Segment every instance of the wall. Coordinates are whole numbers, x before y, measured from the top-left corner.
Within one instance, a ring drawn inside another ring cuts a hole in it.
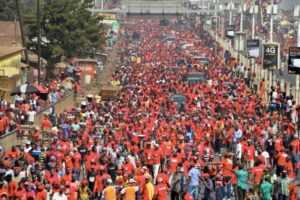
[[[3,76],[11,77],[17,75],[19,75],[20,71],[21,61],[21,53],[18,53],[11,56],[7,57],[3,59],[0,59],[0,75]]]

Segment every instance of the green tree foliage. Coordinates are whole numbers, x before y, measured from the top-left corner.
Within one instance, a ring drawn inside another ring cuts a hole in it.
[[[51,73],[53,64],[60,61],[62,56],[69,58],[75,56],[83,56],[90,55],[96,49],[99,47],[101,41],[100,34],[101,28],[98,24],[99,20],[88,10],[93,4],[93,0],[44,0],[44,5],[43,3],[41,13],[42,39],[42,55],[48,62],[48,68],[47,72]],[[37,50],[36,46],[37,28],[36,24],[32,24],[29,29],[29,36],[32,49]]]
[[[0,0],[0,20],[7,21],[11,21],[15,19],[16,17],[17,12],[16,11],[15,6],[16,8],[15,1],[13,0]]]
[[[15,20],[17,15],[16,4],[16,0],[0,0],[0,20],[7,21],[11,21]],[[32,14],[35,10],[35,4],[36,0],[20,0],[20,6],[22,10],[23,14]]]

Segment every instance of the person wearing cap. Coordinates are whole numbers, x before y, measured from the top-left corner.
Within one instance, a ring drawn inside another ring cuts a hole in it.
[[[136,182],[132,177],[130,180],[129,178],[128,185],[124,187],[121,191],[122,192],[120,192],[123,197],[123,200],[132,200],[136,199],[136,193],[138,192],[139,188],[140,187],[136,186]]]
[[[107,179],[106,186],[103,191],[102,194],[103,200],[117,200],[117,192],[116,188],[113,184],[113,183],[112,179]]]

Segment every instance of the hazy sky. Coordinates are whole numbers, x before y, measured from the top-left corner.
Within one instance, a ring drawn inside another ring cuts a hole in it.
[[[282,0],[282,1],[280,5],[280,6],[282,9],[286,9],[289,10],[294,8],[294,6],[298,4],[299,6],[300,4],[300,0]]]

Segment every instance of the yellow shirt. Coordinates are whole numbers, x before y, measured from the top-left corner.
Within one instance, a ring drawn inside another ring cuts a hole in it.
[[[104,196],[104,200],[116,200],[117,198],[116,192],[116,188],[113,186],[107,186],[103,191]]]
[[[146,194],[148,198],[148,200],[152,200],[154,195],[154,185],[150,182],[149,181],[146,185]]]
[[[136,192],[138,191],[138,187],[136,186],[128,186],[124,188],[121,192],[124,196],[123,195],[123,200],[135,200],[136,198]]]

